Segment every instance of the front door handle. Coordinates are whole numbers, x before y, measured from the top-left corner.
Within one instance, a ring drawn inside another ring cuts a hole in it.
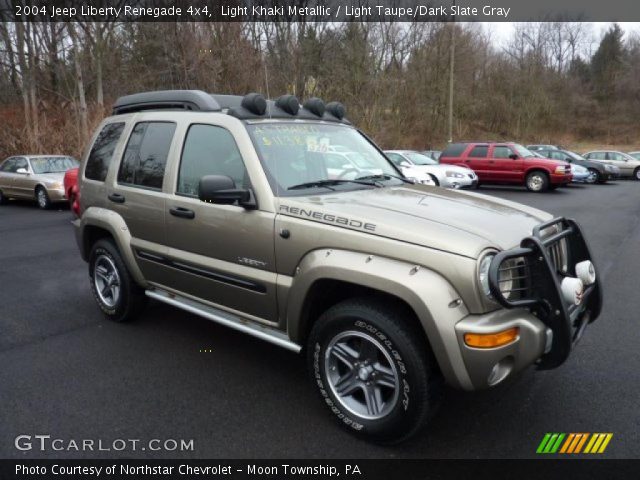
[[[108,198],[109,200],[116,203],[125,203],[125,197],[122,195],[117,193],[113,193],[108,196]]]
[[[496,162],[493,160],[489,160],[489,162],[487,163],[493,164]]]
[[[192,210],[186,208],[180,207],[173,207],[169,210],[171,214],[172,215],[178,217],[189,219],[194,219],[195,217],[195,212]]]

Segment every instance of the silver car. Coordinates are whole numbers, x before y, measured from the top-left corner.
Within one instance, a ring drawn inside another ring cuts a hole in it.
[[[618,151],[592,151],[584,154],[583,157],[589,160],[597,161],[606,164],[613,165],[619,168],[621,177],[629,177],[640,181],[640,161],[632,156],[626,153]]]
[[[478,186],[478,178],[475,172],[469,168],[451,165],[442,165],[431,158],[415,151],[405,150],[389,150],[384,152],[389,159],[400,168],[404,170],[410,168],[413,170],[421,170],[430,175],[437,186],[452,188],[469,188]]]
[[[46,209],[56,202],[63,202],[67,200],[63,184],[65,172],[70,169],[78,167],[80,163],[72,157],[57,155],[30,155],[28,156],[17,156],[9,157],[0,164],[0,204],[6,203],[9,198],[36,200],[38,205],[42,209]]]

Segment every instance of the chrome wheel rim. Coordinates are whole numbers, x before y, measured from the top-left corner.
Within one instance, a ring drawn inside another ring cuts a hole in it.
[[[541,189],[543,185],[543,180],[541,176],[537,175],[534,175],[529,178],[528,184],[530,189],[536,191],[542,190]]]
[[[347,331],[339,334],[330,341],[326,350],[324,361],[326,379],[333,394],[342,407],[361,419],[373,420],[381,418],[389,414],[394,408],[398,402],[400,387],[400,381],[397,369],[390,355],[378,341],[369,336],[357,331]]]
[[[47,199],[46,194],[43,189],[39,189],[37,194],[38,202],[39,206],[43,208],[45,207],[47,203]]]
[[[95,261],[93,279],[95,288],[100,301],[109,308],[113,308],[117,305],[120,295],[120,278],[116,267],[112,259],[105,255],[99,255]]]

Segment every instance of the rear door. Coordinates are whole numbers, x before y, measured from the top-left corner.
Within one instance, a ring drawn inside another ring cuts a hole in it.
[[[139,265],[146,279],[151,282],[157,282],[161,273],[152,263],[143,261],[145,257],[159,258],[166,254],[165,240],[165,200],[166,194],[162,192],[167,159],[176,147],[173,141],[177,123],[159,118],[155,120],[134,121],[119,165],[115,181],[106,188],[108,207],[122,216],[126,223],[132,238],[132,246]]]
[[[274,239],[275,212],[261,209],[259,198],[257,209],[247,209],[239,205],[225,205],[201,202],[198,198],[199,179],[207,175],[224,175],[230,177],[238,188],[251,188],[252,183],[238,145],[242,142],[224,123],[232,121],[228,118],[212,120],[188,124],[180,154],[176,178],[165,205],[166,231],[169,261],[173,264],[171,273],[162,278],[161,283],[173,289],[213,304],[237,311],[268,322],[277,323],[277,302]]]
[[[495,180],[495,173],[493,170],[493,165],[490,165],[488,156],[489,146],[487,145],[473,145],[468,148],[463,161],[461,164],[475,171],[480,181],[490,181]]]

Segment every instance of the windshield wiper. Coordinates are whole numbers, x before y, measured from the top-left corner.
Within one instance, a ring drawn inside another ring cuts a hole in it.
[[[412,184],[416,183],[406,178],[391,174],[376,174],[374,175],[369,175],[361,177],[356,178],[355,180],[369,180],[386,179],[384,180],[392,179],[396,179],[400,180],[405,183]]]
[[[352,180],[342,179],[326,179],[324,180],[318,180],[299,184],[288,187],[287,190],[293,190],[309,188],[318,187],[323,187],[327,188],[331,190],[336,190],[330,186],[346,183],[354,183],[362,185],[371,186],[376,186],[374,182],[359,181],[359,179]]]

